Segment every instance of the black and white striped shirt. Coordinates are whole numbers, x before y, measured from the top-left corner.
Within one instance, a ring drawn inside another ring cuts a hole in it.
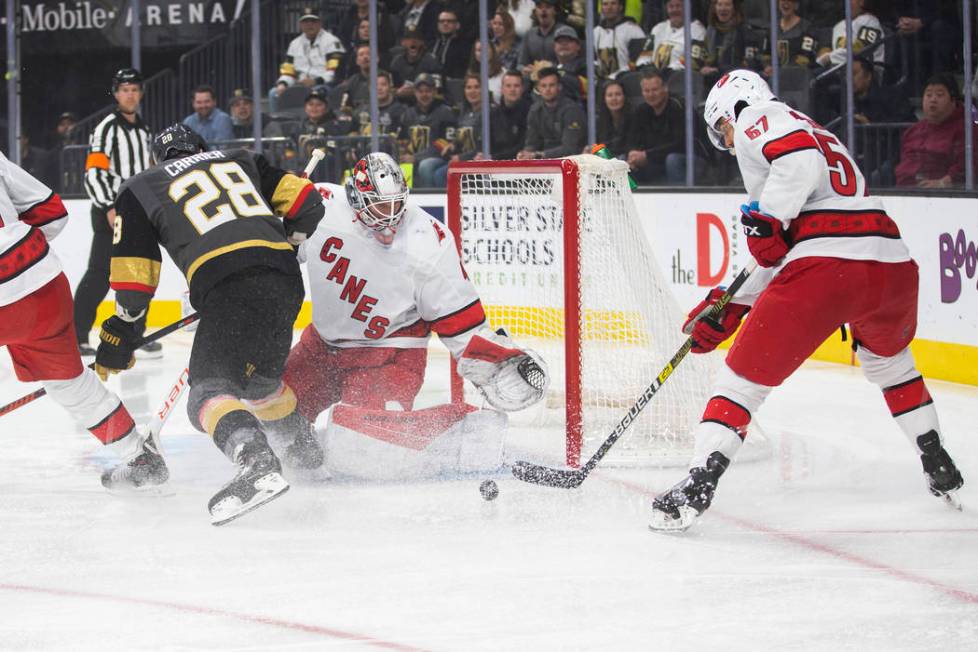
[[[130,123],[117,108],[101,122],[92,133],[90,144],[90,152],[86,160],[85,186],[87,193],[95,205],[105,210],[112,208],[121,184],[124,180],[150,167],[150,140],[152,135],[149,129],[138,115],[134,123]]]

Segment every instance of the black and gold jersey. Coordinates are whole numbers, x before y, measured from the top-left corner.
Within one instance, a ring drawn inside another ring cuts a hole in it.
[[[287,236],[296,232],[311,234],[325,212],[319,195],[310,182],[272,166],[263,157],[244,150],[223,151],[217,150],[166,161],[128,179],[121,187],[116,204],[110,284],[122,306],[134,313],[146,307],[159,282],[162,244],[188,281],[191,303],[196,306],[210,288],[228,276],[248,267],[266,267],[299,274],[299,267]]]

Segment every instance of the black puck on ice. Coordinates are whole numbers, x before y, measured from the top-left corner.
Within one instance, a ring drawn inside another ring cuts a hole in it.
[[[498,496],[499,492],[498,487],[495,481],[490,479],[487,479],[482,482],[479,487],[482,498],[487,501],[492,501]]]

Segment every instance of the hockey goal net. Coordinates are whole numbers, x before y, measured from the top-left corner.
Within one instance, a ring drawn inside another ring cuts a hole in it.
[[[479,291],[492,327],[502,327],[518,342],[539,352],[549,365],[552,384],[545,400],[512,418],[516,424],[545,427],[562,435],[568,465],[576,466],[602,442],[686,339],[680,329],[685,317],[667,285],[636,212],[623,162],[584,155],[557,160],[469,162],[450,166],[448,180],[448,224],[458,239],[463,265]],[[692,431],[704,407],[718,360],[710,356],[686,356],[681,369],[666,382],[606,460],[622,465],[684,464],[692,451]],[[453,399],[479,403],[477,391],[453,373]]]

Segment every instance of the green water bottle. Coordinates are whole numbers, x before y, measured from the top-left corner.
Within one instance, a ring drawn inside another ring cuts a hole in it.
[[[612,157],[605,144],[601,143],[592,145],[591,152],[592,154],[607,160],[611,160]],[[637,189],[637,184],[629,173],[628,178],[630,189],[633,190]]]

